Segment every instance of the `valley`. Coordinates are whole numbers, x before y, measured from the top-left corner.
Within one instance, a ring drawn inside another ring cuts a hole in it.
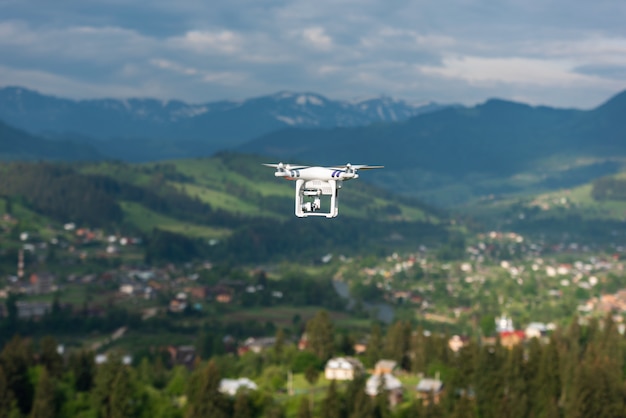
[[[59,416],[92,416],[107,372],[126,383],[133,416],[148,416],[161,407],[163,416],[182,417],[210,400],[198,400],[198,386],[246,377],[258,387],[232,396],[214,386],[208,391],[227,415],[250,407],[250,416],[299,416],[302,409],[325,417],[325,403],[338,401],[345,412],[370,403],[359,399],[368,380],[384,374],[379,363],[394,362],[399,398],[372,395],[371,408],[398,416],[454,416],[472,405],[483,416],[498,416],[499,400],[539,399],[537,414],[558,395],[535,390],[549,379],[537,371],[548,357],[560,363],[559,382],[576,382],[560,390],[571,399],[558,407],[563,411],[594,406],[570,400],[589,390],[586,377],[575,372],[578,362],[597,365],[595,353],[622,349],[626,315],[624,260],[626,253],[626,179],[620,121],[610,116],[621,107],[623,93],[594,111],[544,109],[494,100],[471,109],[451,105],[399,121],[351,127],[279,129],[228,150],[190,156],[186,141],[168,143],[141,163],[130,158],[109,159],[95,141],[68,135],[72,142],[6,127],[0,143],[0,259],[0,364],[18,364],[18,353],[38,352],[21,360],[26,370],[56,374],[51,384],[61,393]],[[293,213],[293,183],[280,180],[263,163],[324,161],[384,164],[386,169],[361,173],[361,180],[343,185],[337,219],[297,219]],[[341,383],[326,377],[329,359],[354,358],[365,369],[364,378]],[[0,411],[27,414],[43,389],[24,382],[21,404],[0,404]],[[416,386],[434,379],[447,386],[435,403]],[[504,377],[524,385],[504,395],[490,386]],[[132,156],[156,144],[151,140],[133,143],[135,150],[117,156]],[[598,365],[604,377],[619,369],[616,361]],[[523,124],[525,128],[508,141],[497,141]],[[517,373],[512,365],[522,365],[528,376]],[[8,370],[14,380],[27,373]]]

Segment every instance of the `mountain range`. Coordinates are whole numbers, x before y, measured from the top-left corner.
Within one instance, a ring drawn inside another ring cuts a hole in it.
[[[422,199],[437,206],[457,207],[496,196],[521,196],[575,186],[622,171],[626,159],[626,92],[619,93],[593,110],[560,109],[495,99],[470,107],[433,104],[414,106],[388,97],[354,103],[333,101],[316,94],[281,93],[237,102],[226,101],[197,105],[174,101],[165,102],[149,99],[75,101],[47,96],[22,88],[0,88],[0,119],[13,127],[1,125],[0,144],[11,142],[22,151],[5,147],[0,153],[5,158],[38,158],[95,159],[108,158],[133,162],[209,156],[222,149],[261,156],[268,161],[331,165],[350,163],[385,164],[386,169],[363,178],[384,188]]]
[[[414,117],[402,122],[351,128],[315,129],[289,129],[271,133],[238,147],[238,151],[270,156],[283,161],[314,161],[319,164],[362,163],[385,165],[387,169],[371,178],[380,185],[409,194],[418,195],[433,203],[446,206],[462,203],[478,197],[504,193],[535,192],[557,187],[568,187],[621,170],[626,153],[626,92],[622,92],[593,110],[558,109],[542,106],[535,107],[525,104],[493,99],[473,107],[451,107]]]
[[[230,148],[268,133],[289,127],[310,128],[355,127],[374,123],[402,121],[419,114],[437,110],[446,107],[435,103],[416,105],[386,97],[382,97],[353,102],[332,100],[317,94],[283,92],[241,101],[222,101],[200,104],[190,104],[175,100],[165,101],[138,98],[122,100],[111,99],[73,100],[46,95],[21,87],[0,88],[0,119],[31,134],[53,139],[69,139],[92,144],[103,154],[113,158],[129,161],[145,161],[183,157],[208,156],[221,149]]]

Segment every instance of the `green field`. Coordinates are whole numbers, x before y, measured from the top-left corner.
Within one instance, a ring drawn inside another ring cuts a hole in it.
[[[204,226],[186,222],[165,216],[150,210],[136,203],[130,202],[121,202],[125,217],[125,222],[130,224],[145,232],[149,232],[156,228],[181,234],[192,237],[203,238],[223,238],[229,235],[230,231],[226,229]]]

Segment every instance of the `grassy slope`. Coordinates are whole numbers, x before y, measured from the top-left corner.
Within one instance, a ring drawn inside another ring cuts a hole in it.
[[[150,232],[154,227],[192,237],[197,238],[222,238],[228,235],[230,231],[226,229],[216,228],[185,222],[159,214],[148,209],[139,204],[131,202],[120,202],[124,212],[125,222],[132,225],[145,232]]]
[[[575,187],[561,189],[532,195],[516,196],[500,199],[478,201],[468,206],[467,212],[479,216],[485,217],[489,216],[496,218],[501,216],[515,206],[527,209],[532,208],[539,208],[542,217],[554,216],[556,217],[573,214],[579,215],[585,219],[592,219],[622,221],[626,220],[626,201],[596,201],[591,197],[592,186],[591,182]],[[617,173],[614,177],[626,180],[626,171]]]
[[[84,166],[82,172],[105,175],[140,186],[149,186],[152,176],[140,169],[145,168],[152,169],[160,164],[171,164],[177,171],[192,180],[171,180],[167,182],[182,192],[209,204],[214,208],[236,213],[246,216],[285,219],[289,216],[293,216],[292,205],[288,205],[289,211],[285,213],[264,206],[261,199],[275,199],[292,200],[294,195],[294,183],[274,178],[272,169],[261,166],[261,160],[251,156],[237,156],[230,162],[218,157],[182,160],[126,166],[108,163]],[[379,197],[377,192],[368,185],[349,182],[344,184],[341,193],[339,210],[341,215],[366,219],[371,216],[367,211],[365,205],[372,209],[381,208],[391,203],[388,199]],[[174,231],[184,232],[193,229],[186,222],[165,217],[155,214],[138,204],[123,203],[123,207],[129,222],[134,223],[142,230],[149,230],[157,226]],[[395,203],[401,209],[401,215],[396,217],[412,221],[421,220],[437,220],[417,206]],[[218,230],[204,230],[200,229],[190,234],[197,236],[214,236],[226,233]],[[362,204],[351,204],[355,202],[365,202]]]
[[[78,166],[80,172],[110,177],[122,182],[151,189],[156,181],[165,181],[183,193],[207,203],[214,209],[238,214],[246,218],[262,218],[280,220],[293,220],[294,182],[275,178],[272,169],[262,166],[260,158],[242,155],[228,155],[197,159],[177,160],[165,162],[140,164],[129,164],[112,162],[86,163]],[[400,219],[411,221],[428,221],[437,222],[436,216],[407,200],[398,200],[388,193],[372,187],[362,180],[345,183],[340,194],[340,216],[359,218],[365,220],[375,218],[380,221],[394,221]],[[124,223],[146,232],[159,228],[198,238],[224,238],[232,232],[227,228],[211,227],[155,212],[137,202],[119,201],[125,215]],[[46,217],[24,209],[21,205],[14,203],[14,210],[24,224],[33,229],[43,230],[52,221]],[[388,204],[400,209],[400,215],[386,215],[384,209]],[[376,172],[367,172],[365,176],[375,176]],[[163,175],[163,166],[170,175]]]

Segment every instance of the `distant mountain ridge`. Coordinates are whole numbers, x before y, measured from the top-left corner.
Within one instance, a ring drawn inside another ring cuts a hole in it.
[[[0,160],[29,160],[92,161],[102,160],[104,157],[88,144],[81,144],[71,141],[52,141],[39,138],[21,130],[8,125],[0,121]]]
[[[46,95],[21,87],[0,88],[0,119],[11,125],[37,135],[44,135],[49,138],[72,139],[91,142],[102,152],[112,157],[128,160],[148,160],[211,154],[221,149],[233,147],[268,133],[289,127],[308,128],[322,128],[362,126],[374,123],[403,121],[413,116],[445,107],[437,104],[413,105],[404,101],[383,97],[354,102],[331,100],[317,94],[284,92],[240,101],[222,101],[200,104],[190,104],[175,100],[163,101],[152,99],[109,99],[73,100]],[[126,155],[118,155],[125,149]]]
[[[380,185],[425,198],[431,203],[448,205],[480,196],[521,191],[530,187],[541,188],[549,184],[553,187],[576,184],[569,179],[576,178],[577,183],[588,181],[593,177],[617,172],[626,158],[626,92],[622,92],[595,109],[588,111],[552,108],[543,106],[535,107],[524,104],[494,99],[473,107],[452,107],[420,115],[399,123],[362,127],[325,129],[289,129],[271,133],[238,147],[237,151],[268,156],[272,160],[292,161],[310,161],[319,164],[361,163],[386,165],[386,170],[371,178]]]

